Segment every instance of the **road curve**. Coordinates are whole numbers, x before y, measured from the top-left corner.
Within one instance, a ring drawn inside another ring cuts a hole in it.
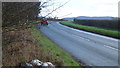
[[[81,30],[79,30],[72,28],[62,25],[58,22],[49,22],[51,23],[47,26],[40,26],[40,24],[37,25],[37,27],[39,27],[41,32],[44,34],[50,39],[57,44],[63,49],[66,51],[78,60],[82,61],[84,63],[89,66],[118,66],[118,50],[119,52],[118,45],[118,40],[116,39],[111,38],[107,37],[92,33],[83,31]]]

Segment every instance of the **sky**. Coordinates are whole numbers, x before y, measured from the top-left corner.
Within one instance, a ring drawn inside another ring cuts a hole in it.
[[[43,16],[50,12],[57,7],[58,7],[66,2],[68,2],[68,3],[64,5],[64,6],[60,8],[56,11],[54,12],[50,15],[49,16],[62,18],[66,17],[70,17],[85,16],[107,16],[118,17],[118,4],[119,0],[55,0],[50,3],[49,4],[53,5],[49,7],[46,8],[48,9],[43,9],[42,14]]]

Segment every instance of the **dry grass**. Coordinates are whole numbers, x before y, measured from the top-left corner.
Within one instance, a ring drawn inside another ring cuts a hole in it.
[[[3,56],[2,60],[3,66],[15,66],[21,62],[28,62],[34,59],[38,59],[44,62],[45,62],[49,61],[58,66],[62,66],[63,65],[63,61],[62,60],[60,61],[56,60],[58,59],[56,58],[52,55],[52,53],[47,52],[42,49],[42,47],[38,46],[36,43],[36,41],[29,31],[28,29],[24,29],[10,30],[10,27],[7,31],[3,29],[3,38],[2,36],[3,42],[3,49],[2,47],[3,51],[3,55],[2,58]]]

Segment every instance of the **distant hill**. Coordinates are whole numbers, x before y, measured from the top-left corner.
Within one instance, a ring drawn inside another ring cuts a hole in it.
[[[75,17],[69,17],[67,18],[62,18],[65,20],[73,21]]]
[[[79,19],[83,19],[96,20],[113,20],[114,17],[106,17],[108,16],[104,17],[95,17],[83,16],[79,16],[77,17],[73,17],[63,18],[64,20],[68,20],[73,21],[75,19],[73,18]]]

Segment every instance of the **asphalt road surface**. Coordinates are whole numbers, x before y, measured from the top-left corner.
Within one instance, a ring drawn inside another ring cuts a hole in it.
[[[51,23],[47,26],[40,26],[40,24],[36,25],[40,28],[40,31],[44,34],[51,40],[57,44],[64,50],[68,52],[68,53],[79,61],[84,63],[88,66],[118,66],[118,50],[119,52],[118,45],[118,40],[113,38],[108,37],[96,34],[84,31],[75,29],[73,28],[68,27],[63,25],[58,22],[49,22]]]

